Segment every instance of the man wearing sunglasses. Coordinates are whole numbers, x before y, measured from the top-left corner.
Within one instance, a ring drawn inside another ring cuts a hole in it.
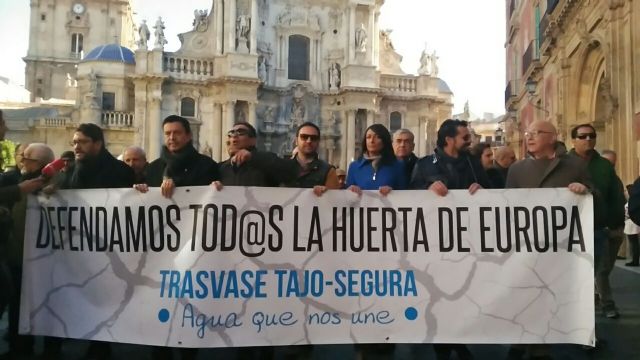
[[[222,185],[235,186],[254,186],[277,187],[294,179],[297,174],[295,160],[279,158],[275,153],[258,151],[256,147],[257,143],[257,133],[254,127],[247,122],[237,122],[227,134],[227,150],[230,158],[220,164],[220,180],[211,184],[220,190]]]
[[[573,147],[570,154],[583,160],[587,163],[587,168],[596,191],[599,196],[594,197],[594,254],[595,278],[597,290],[600,297],[600,305],[605,316],[609,318],[618,318],[619,314],[612,296],[609,278],[622,237],[618,236],[611,236],[612,232],[622,227],[625,219],[624,208],[625,201],[624,190],[612,164],[595,150],[597,134],[595,128],[589,124],[582,124],[573,128],[571,134]]]
[[[297,169],[297,178],[287,184],[287,187],[298,188],[313,188],[315,193],[319,195],[330,189],[340,189],[335,167],[320,159],[319,160],[318,152],[320,140],[320,130],[318,126],[311,122],[305,122],[298,127],[296,131],[296,147],[293,153],[293,157],[296,161]]]

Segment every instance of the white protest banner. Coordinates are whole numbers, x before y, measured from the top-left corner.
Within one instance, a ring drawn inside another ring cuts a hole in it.
[[[172,200],[163,198],[155,188],[145,195],[129,189],[62,191],[50,197],[29,198],[20,325],[22,333],[155,345],[202,347],[340,343],[428,342],[441,343],[567,343],[594,344],[592,196],[577,196],[564,189],[482,190],[472,196],[466,191],[453,191],[444,198],[427,191],[395,191],[385,198],[377,192],[366,192],[360,197],[350,191],[330,191],[319,198],[304,189],[227,187],[218,192],[210,187],[178,188]]]

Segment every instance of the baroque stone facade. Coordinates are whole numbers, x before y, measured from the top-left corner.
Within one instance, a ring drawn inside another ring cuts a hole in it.
[[[383,0],[213,0],[211,9],[195,9],[192,30],[179,35],[181,46],[176,52],[164,52],[166,42],[163,19],[147,20],[136,29],[135,55],[124,47],[112,45],[92,50],[78,65],[77,74],[65,80],[67,96],[76,99],[76,107],[66,116],[68,131],[79,121],[92,121],[106,128],[109,148],[115,153],[130,143],[143,146],[152,160],[159,155],[162,143],[161,120],[171,114],[179,114],[189,119],[194,130],[194,141],[199,150],[218,160],[226,159],[226,132],[235,121],[246,120],[259,130],[259,147],[284,155],[292,151],[295,126],[310,120],[322,128],[321,157],[342,168],[359,155],[360,142],[367,125],[380,122],[392,129],[409,128],[416,134],[416,154],[425,155],[435,147],[435,132],[440,122],[451,116],[452,94],[445,82],[437,77],[437,55],[424,52],[419,75],[406,75],[400,68],[401,56],[394,49],[388,32],[379,30],[378,20]],[[88,9],[101,1],[84,1]],[[37,120],[32,127],[41,129],[43,127]]]
[[[633,129],[633,116],[640,111],[640,73],[635,59],[640,58],[640,2],[627,0],[550,0],[546,1],[528,0],[507,0],[507,75],[508,83],[505,92],[505,100],[508,116],[506,131],[508,142],[522,154],[524,150],[522,134],[527,125],[538,118],[555,123],[562,139],[571,148],[570,129],[577,124],[590,123],[598,130],[597,149],[614,149],[618,154],[617,171],[624,183],[631,183],[638,175],[638,148]]]

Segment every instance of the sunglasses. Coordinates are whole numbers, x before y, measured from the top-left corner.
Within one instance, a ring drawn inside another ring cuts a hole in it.
[[[597,134],[595,133],[588,133],[586,134],[578,134],[576,137],[581,140],[585,140],[586,139],[591,140],[595,140],[597,136]]]
[[[319,135],[303,134],[299,134],[300,139],[304,141],[306,141],[310,140],[313,142],[315,142],[319,140]]]
[[[227,136],[229,137],[240,136],[247,136],[249,133],[249,131],[245,129],[232,129],[227,132]]]

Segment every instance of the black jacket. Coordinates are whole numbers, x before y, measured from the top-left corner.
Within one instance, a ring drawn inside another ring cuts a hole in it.
[[[276,187],[294,180],[297,176],[297,161],[294,159],[285,159],[279,158],[275,153],[258,151],[255,149],[249,149],[253,155],[250,160],[240,166],[233,165],[228,159],[220,164],[221,181],[223,185],[232,186],[251,186]]]
[[[442,149],[436,148],[434,154],[426,156],[417,162],[413,172],[410,184],[410,189],[427,189],[432,184],[437,181],[442,181],[448,189],[468,189],[473,183],[477,183],[486,189],[491,188],[491,184],[479,160],[471,156],[466,152],[461,152],[457,159],[447,156]]]
[[[411,179],[412,174],[416,164],[419,160],[417,156],[413,153],[412,153],[405,159],[399,159],[405,166],[405,177],[407,181]]]
[[[172,178],[176,186],[203,186],[211,184],[214,181],[219,180],[219,166],[213,159],[197,152],[191,142],[176,154],[170,154],[164,145],[160,157],[149,164],[146,170],[146,181],[149,186],[157,187],[161,185],[164,177]]]
[[[80,161],[76,161],[73,167],[67,172],[62,174],[62,183],[60,187],[63,189],[90,189],[113,188],[121,188],[132,187],[134,180],[134,174],[132,169],[123,162],[118,160],[110,154],[104,147],[101,152],[97,157]]]
[[[334,167],[326,162],[316,157],[313,161],[306,166],[306,170],[305,172],[300,164],[296,159],[296,172],[298,175],[293,181],[289,181],[286,185],[287,187],[296,188],[312,188],[317,185],[325,185],[329,173]]]
[[[640,225],[640,178],[635,180],[635,181],[629,193],[628,208],[628,213],[629,217],[636,225]]]

